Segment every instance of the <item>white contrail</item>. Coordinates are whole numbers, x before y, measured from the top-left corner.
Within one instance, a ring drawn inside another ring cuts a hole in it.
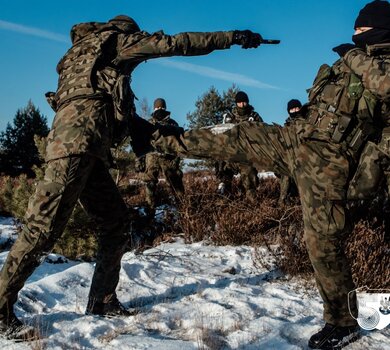
[[[59,34],[39,29],[38,28],[30,27],[14,23],[1,20],[0,21],[0,29],[16,32],[43,38],[60,42],[68,43],[70,42],[70,38],[64,35]]]
[[[279,89],[279,88],[262,82],[244,75],[224,71],[205,66],[198,65],[184,62],[180,62],[175,60],[169,59],[164,59],[153,61],[159,64],[186,71],[201,75],[218,79],[232,82],[236,84],[241,85],[253,87],[263,89]]]

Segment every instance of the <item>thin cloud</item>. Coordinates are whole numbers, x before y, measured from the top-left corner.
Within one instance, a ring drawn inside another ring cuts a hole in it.
[[[161,60],[154,61],[158,64],[170,67],[200,75],[231,82],[244,86],[248,86],[257,88],[262,89],[279,89],[279,88],[262,82],[252,78],[246,76],[241,74],[232,73],[212,68],[205,66],[197,65],[189,63],[176,61],[171,59],[167,59]]]
[[[0,29],[11,31],[43,38],[59,42],[69,43],[70,39],[67,36],[47,31],[32,27],[30,27],[14,23],[1,20],[0,21]]]

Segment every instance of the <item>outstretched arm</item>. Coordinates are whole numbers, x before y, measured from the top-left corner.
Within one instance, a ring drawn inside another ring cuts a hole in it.
[[[141,61],[153,58],[176,56],[186,56],[205,55],[215,50],[229,49],[234,44],[240,45],[244,48],[257,48],[261,43],[262,38],[259,33],[255,33],[247,31],[191,32],[186,32],[175,35],[165,35],[162,31],[151,34],[144,33],[142,38],[135,42],[133,36],[122,36],[120,39],[118,61],[124,61],[128,59],[136,59]]]
[[[285,167],[283,158],[274,143],[271,134],[280,132],[273,126],[257,123],[243,123],[238,125],[229,124],[225,124],[212,127],[190,130],[181,135],[164,134],[163,130],[157,130],[153,136],[152,146],[160,152],[176,155],[183,157],[197,159],[211,159],[253,165],[259,169],[271,171],[277,170],[274,165]]]

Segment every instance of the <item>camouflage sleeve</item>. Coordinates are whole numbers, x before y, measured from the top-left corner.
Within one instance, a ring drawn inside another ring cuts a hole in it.
[[[233,31],[228,32],[186,32],[171,36],[167,35],[162,32],[158,32],[151,35],[147,35],[135,44],[133,40],[129,37],[124,39],[121,46],[118,50],[119,54],[117,59],[120,61],[131,59],[136,59],[141,61],[154,58],[176,56],[189,56],[204,55],[218,49],[227,49],[232,45]]]
[[[158,152],[181,156],[185,158],[218,160],[250,165],[260,169],[271,171],[275,170],[275,160],[284,157],[279,157],[280,152],[273,146],[272,135],[277,135],[273,126],[254,125],[250,122],[246,122],[237,125],[231,124],[221,124],[216,126],[197,129],[188,130],[178,138],[177,135],[166,135],[158,130],[153,134],[152,145]]]
[[[352,49],[344,57],[345,62],[352,70],[356,74],[361,77],[362,80],[365,87],[375,95],[382,99],[388,100],[390,97],[390,77],[389,72],[390,64],[390,60],[385,60],[379,57],[370,56],[361,49]]]
[[[261,116],[260,117],[259,113],[255,112],[253,112],[253,117],[254,121],[259,122],[263,122],[263,120]]]

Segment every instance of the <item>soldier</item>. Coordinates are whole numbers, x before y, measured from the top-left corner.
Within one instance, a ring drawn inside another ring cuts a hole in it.
[[[302,103],[299,100],[295,99],[291,99],[287,104],[287,108],[288,116],[286,120],[286,124],[292,123],[291,122],[295,119],[297,118],[301,115],[299,113],[302,107]]]
[[[279,206],[285,206],[290,198],[297,195],[297,189],[293,179],[289,176],[281,175],[280,178],[280,194],[278,202]],[[303,107],[300,101],[296,99],[291,99],[287,104],[287,108],[288,116],[286,120],[285,125],[289,125],[295,119],[300,117],[299,111]]]
[[[309,92],[309,99],[304,116],[285,127],[274,125],[256,125],[246,122],[233,126],[229,130],[213,127],[185,132],[180,139],[162,136],[158,130],[154,135],[153,146],[162,151],[182,154],[192,158],[215,159],[249,164],[292,177],[298,186],[302,206],[304,225],[304,237],[319,291],[323,301],[325,326],[309,339],[309,347],[316,349],[338,349],[358,337],[356,297],[350,267],[343,250],[343,241],[353,227],[346,204],[351,184],[357,193],[378,180],[374,177],[389,174],[390,134],[390,4],[386,1],[374,0],[361,10],[355,22],[355,33],[352,38],[355,44],[343,44],[333,49],[341,56],[332,66],[322,65]],[[374,164],[379,169],[371,169],[369,164]],[[369,181],[359,181],[366,176]],[[376,192],[372,189],[367,194]]]
[[[121,14],[105,23],[83,23],[73,26],[71,32],[72,46],[56,66],[59,75],[58,88],[54,96],[48,95],[56,114],[47,142],[46,155],[47,166],[43,180],[37,186],[35,194],[31,197],[25,218],[26,224],[7,257],[0,275],[0,334],[9,338],[24,340],[36,335],[35,329],[23,324],[15,315],[13,307],[26,280],[40,263],[42,257],[51,251],[56,241],[61,235],[78,199],[88,213],[95,219],[99,227],[98,248],[95,271],[92,281],[86,313],[98,315],[129,315],[117,298],[115,290],[118,283],[121,260],[129,241],[139,238],[131,235],[126,206],[109,173],[109,149],[130,132],[140,143],[144,139],[143,130],[136,129],[134,98],[129,84],[132,71],[141,63],[148,59],[178,55],[187,56],[204,55],[218,49],[228,49],[235,43],[246,49],[259,47],[262,39],[261,35],[248,30],[238,31],[194,33],[188,32],[170,36],[161,31],[152,34],[142,31],[134,20]],[[143,146],[133,141],[133,147],[144,152]]]
[[[259,183],[258,172],[254,167],[250,166],[224,162],[216,162],[216,175],[220,182],[218,190],[222,193],[230,193],[234,174],[240,174],[242,188],[247,199],[254,201],[256,197],[255,196],[256,190]],[[242,91],[238,91],[235,97],[235,101],[236,105],[232,108],[232,110],[224,114],[223,119],[223,123],[230,123],[237,124],[245,121],[256,122],[263,122],[263,120],[259,114],[255,111],[253,106],[249,104],[249,99],[247,94]]]
[[[177,202],[184,193],[183,179],[183,174],[180,168],[180,158],[171,155],[156,153],[158,152],[150,152],[144,156],[145,168],[142,178],[146,183],[146,198],[149,208],[149,214],[154,216],[156,204],[156,188],[160,171],[163,173],[164,177],[168,183]],[[154,111],[151,118],[148,120],[154,125],[169,125],[178,126],[177,122],[170,117],[171,116],[170,112],[166,110],[166,101],[161,98],[157,98],[154,102]]]

